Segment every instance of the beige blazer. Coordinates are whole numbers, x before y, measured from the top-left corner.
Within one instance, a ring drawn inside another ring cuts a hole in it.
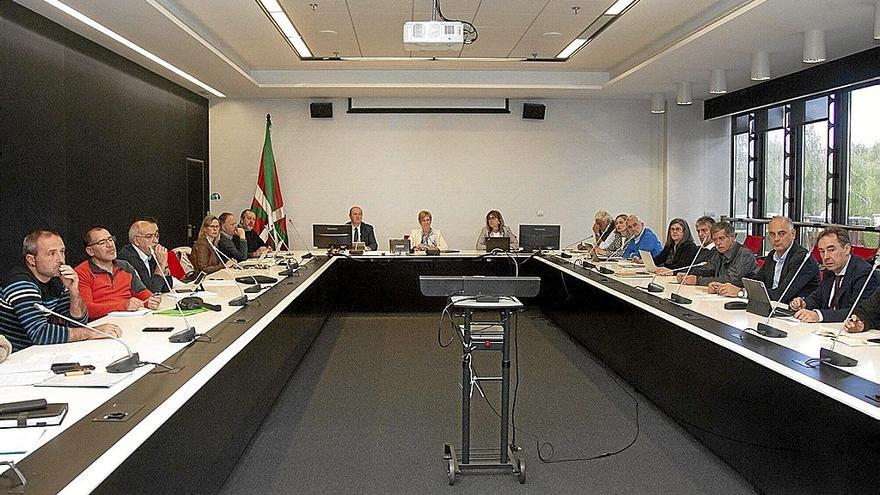
[[[435,245],[439,250],[444,251],[449,249],[446,241],[441,232],[437,228],[432,228],[430,236],[428,240],[429,245]],[[410,237],[412,247],[415,248],[420,245],[422,236],[422,229],[420,228],[411,230]]]

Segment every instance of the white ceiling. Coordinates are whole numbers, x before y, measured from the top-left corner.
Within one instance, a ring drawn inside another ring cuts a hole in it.
[[[232,98],[336,97],[359,96],[395,97],[644,98],[658,91],[673,99],[676,82],[693,81],[695,99],[707,98],[709,71],[726,67],[731,91],[753,84],[749,79],[751,52],[759,50],[770,51],[773,77],[802,69],[802,31],[825,29],[828,58],[834,59],[873,47],[873,0],[642,0],[567,62],[408,61],[300,61],[255,0],[61,0],[67,4]],[[478,41],[459,52],[463,57],[553,57],[615,0],[441,0],[444,16],[473,22],[479,31]],[[279,0],[316,56],[409,56],[402,46],[402,24],[409,20],[429,20],[432,0]],[[210,96],[197,86],[40,0],[15,1],[142,65],[203,95]],[[456,52],[429,52],[435,56],[458,57]]]

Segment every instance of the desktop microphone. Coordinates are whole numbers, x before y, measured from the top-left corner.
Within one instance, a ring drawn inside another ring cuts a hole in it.
[[[247,288],[242,292],[246,293],[258,293],[262,291],[263,289],[259,281],[258,281],[254,275],[250,275],[249,277],[253,280],[255,285],[252,286]]]
[[[289,217],[285,217],[293,229],[299,239],[300,239],[307,251],[307,254],[302,255],[300,259],[308,259],[314,257],[311,251],[308,243],[306,243],[304,239],[299,232],[294,222]]]
[[[812,254],[808,251],[792,278],[775,303],[771,299],[770,307],[770,311],[765,322],[763,323],[758,323],[756,329],[746,328],[746,330],[752,330],[761,335],[770,338],[784,338],[788,336],[787,332],[772,326],[769,323],[777,308],[775,304],[779,304],[793,284],[795,280],[811,255]]]
[[[659,274],[656,272],[654,276],[646,287],[636,287],[645,290],[655,293],[663,292],[666,289],[661,285],[654,282],[654,281]],[[683,270],[687,269],[687,267],[678,267],[680,268],[670,270],[674,273]],[[705,265],[707,262],[704,261],[693,266],[698,267]]]
[[[230,257],[221,251],[212,242],[208,241],[208,243],[212,248],[217,255],[219,260],[225,263],[225,261],[231,261],[234,269],[243,270],[238,261]]]
[[[858,365],[858,360],[844,355],[834,351],[834,347],[845,327],[845,323],[849,320],[856,306],[860,301],[866,287],[874,275],[874,271],[880,266],[880,256],[875,261],[858,295],[852,305],[838,332],[833,341],[830,349],[820,348],[819,362],[840,367],[852,367]]]
[[[174,304],[180,315],[183,318],[186,328],[172,334],[168,338],[169,342],[174,343],[182,343],[191,342],[201,335],[197,333],[195,327],[190,324],[178,301],[171,292],[172,292],[171,288],[166,278],[162,276],[164,283],[169,292],[171,298],[174,299]],[[157,261],[152,245],[149,252],[158,265],[158,259]]]
[[[235,287],[240,291],[240,296],[232,299],[226,303],[230,306],[246,306],[248,303],[248,299],[246,293],[245,295],[238,283],[233,280]],[[209,241],[208,243],[221,260],[225,259],[232,261],[235,267],[242,269],[235,260],[227,256],[218,249],[213,243]]]
[[[611,260],[615,256],[621,252],[625,250],[625,248],[629,241],[633,239],[632,237],[628,238],[624,238],[620,247],[607,257],[607,260]],[[615,273],[614,271],[606,267],[602,266],[597,267],[598,272],[602,274],[611,275]]]
[[[580,244],[589,239],[594,238],[595,238],[595,234],[592,234],[582,239],[568,245],[562,248],[562,250],[568,249],[572,247]]]
[[[38,303],[34,303],[33,307],[43,313],[55,316],[73,324],[78,327],[82,327],[91,331],[109,338],[118,342],[126,349],[127,356],[116,360],[110,363],[106,367],[107,373],[128,373],[145,364],[140,361],[138,353],[133,353],[127,345],[122,340],[115,336],[74,320],[68,317],[49,309],[43,305]]]
[[[679,294],[682,288],[685,284],[684,282],[687,278],[691,270],[695,265],[697,259],[704,246],[702,242],[698,245],[698,250],[695,255],[690,265],[687,270],[683,279],[677,291],[671,294],[669,300],[670,300],[679,304],[688,304],[692,303],[692,300]]]

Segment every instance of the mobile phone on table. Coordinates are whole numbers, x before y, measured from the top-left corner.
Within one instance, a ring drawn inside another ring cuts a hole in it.
[[[173,331],[174,327],[146,327],[141,331],[146,332],[169,332]]]

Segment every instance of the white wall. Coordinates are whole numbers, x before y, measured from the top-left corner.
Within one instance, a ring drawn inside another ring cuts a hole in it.
[[[387,241],[417,227],[417,213],[421,208],[433,211],[434,226],[442,231],[453,249],[472,249],[488,209],[498,208],[515,231],[519,223],[561,223],[563,244],[572,243],[587,235],[597,208],[638,213],[661,234],[665,232],[663,152],[664,148],[662,118],[652,117],[645,101],[548,100],[545,121],[528,121],[521,118],[522,101],[511,100],[511,114],[345,114],[346,100],[334,99],[334,119],[310,119],[307,100],[228,100],[212,103],[209,112],[211,190],[221,193],[221,200],[210,203],[213,212],[238,211],[249,206],[255,188],[267,112],[273,116],[272,140],[287,213],[311,243],[311,223],[347,222],[347,209],[355,203],[364,207],[365,221],[375,226],[381,249]]]
[[[704,215],[713,215],[717,221],[721,216],[729,214],[730,182],[730,119],[725,118],[711,121],[704,121],[702,103],[686,107],[670,104],[667,113],[667,219],[678,217],[686,219],[693,225],[693,220]]]

